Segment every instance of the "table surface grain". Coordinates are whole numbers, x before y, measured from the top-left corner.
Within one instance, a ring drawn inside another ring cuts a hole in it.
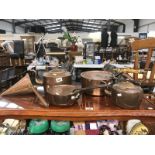
[[[45,108],[41,106],[40,105],[34,94],[31,94],[27,95],[14,96],[4,97],[0,97],[0,117],[1,119],[6,118],[27,119],[38,118],[45,119],[66,120],[74,121],[89,120],[98,120],[111,119],[126,120],[135,118],[140,119],[154,121],[155,119],[155,105],[151,104],[147,102],[143,101],[138,109],[128,110],[130,109],[123,109],[118,107],[113,104],[111,98],[107,97],[95,97],[87,95],[82,95],[80,99],[73,105],[69,107],[61,107],[50,105],[50,107],[49,108]],[[152,110],[148,110],[148,106],[153,108]]]

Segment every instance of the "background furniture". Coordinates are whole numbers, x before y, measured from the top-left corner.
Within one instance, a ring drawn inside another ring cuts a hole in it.
[[[153,52],[155,48],[155,39],[147,39],[143,40],[137,40],[133,42],[132,47],[134,54],[134,69],[138,70],[139,69],[143,69],[141,68],[140,67],[139,53],[138,50],[143,49],[148,49],[147,55],[144,68],[143,67],[144,72],[143,74],[135,73],[133,73],[133,77],[135,81],[136,80],[140,82],[141,82],[142,86],[143,87],[147,87],[154,88],[155,84],[155,63],[154,59],[152,62]],[[151,62],[154,65],[150,66]]]
[[[24,40],[24,53],[27,54],[30,52],[34,52],[34,45],[35,37],[33,36],[21,36],[21,39]]]

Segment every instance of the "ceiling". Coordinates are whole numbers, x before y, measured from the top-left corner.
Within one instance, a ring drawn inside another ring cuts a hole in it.
[[[14,26],[19,26],[25,28],[32,26],[40,25],[41,26],[45,27],[46,32],[51,33],[57,33],[62,32],[62,31],[61,27],[64,26],[66,27],[68,31],[72,31],[89,32],[93,32],[100,31],[104,28],[106,28],[110,29],[110,27],[115,29],[116,30],[121,25],[125,25],[125,24],[117,20],[110,19],[12,19],[4,19],[2,20],[14,24]]]

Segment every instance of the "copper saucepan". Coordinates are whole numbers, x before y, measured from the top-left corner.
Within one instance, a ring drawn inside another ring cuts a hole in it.
[[[71,79],[71,73],[67,71],[66,71],[63,69],[57,69],[53,70],[49,72],[47,72],[43,74],[43,83],[45,91],[45,93],[47,92],[47,88],[53,87],[55,85],[70,84],[71,84],[72,80]]]
[[[67,71],[66,71],[63,69],[53,69],[53,70],[46,72],[43,74],[43,80],[38,80],[37,75],[35,70],[31,70],[34,72],[35,72],[35,80],[37,84],[45,86],[44,87],[45,96],[47,96],[47,89],[52,87],[56,85],[69,84],[71,84],[72,80],[71,79],[71,73]]]
[[[108,85],[109,81],[111,81],[113,78],[113,73],[112,73],[108,71],[104,71],[94,70],[95,71],[90,71],[82,72],[81,75],[82,86],[83,88],[93,86],[99,85],[104,82],[105,83],[107,83]],[[104,88],[99,88],[95,89],[92,89],[88,91],[86,91],[87,94],[95,96],[101,96],[105,95],[104,90]]]
[[[115,84],[111,87],[111,91],[105,89],[105,93],[110,96],[111,96],[113,103],[118,106],[125,109],[134,109],[139,108],[140,105],[142,101],[143,97],[143,91],[141,87],[132,83],[128,81],[121,81],[123,82],[119,82]]]
[[[82,88],[78,88],[77,86],[73,85],[56,85],[51,88],[48,88],[47,91],[47,96],[46,98],[49,103],[50,104],[60,106],[69,106],[74,104],[79,98],[81,93],[94,89],[99,88],[107,87],[107,84],[100,84],[102,85],[98,85],[90,87]]]

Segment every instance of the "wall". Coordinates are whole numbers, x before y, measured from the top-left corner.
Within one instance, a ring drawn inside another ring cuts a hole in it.
[[[100,40],[100,36],[101,36],[100,32],[95,33],[91,33],[83,32],[82,33],[78,33],[76,34],[82,37],[80,38],[93,38],[93,41],[98,41]],[[117,21],[119,21],[125,24],[126,25],[126,29],[125,33],[133,33],[133,27],[134,25],[133,20],[129,19],[120,19]],[[13,30],[12,29],[12,25],[9,23],[2,21],[0,21],[0,29],[2,29],[6,30],[7,34],[11,34]],[[49,36],[52,40],[52,38],[54,39],[58,37],[58,36],[62,36],[62,34],[60,33],[56,33],[58,34],[48,34],[47,37]],[[24,33],[24,29],[20,27],[16,27],[16,33],[19,34]],[[118,29],[118,33],[119,32],[121,33],[123,28],[121,25]],[[36,35],[36,40],[39,39],[40,35]]]
[[[139,28],[139,32],[146,32],[150,31],[155,30],[155,19],[140,19]],[[133,33],[134,23],[132,19],[119,19],[120,22],[122,22],[126,25],[126,29],[125,33]],[[2,29],[6,30],[7,33],[12,33],[12,25],[9,23],[2,21],[0,21],[0,29]],[[24,29],[20,27],[16,27],[16,31],[17,35],[19,33],[24,33]],[[79,35],[83,38],[87,38],[89,35],[89,33],[79,33]],[[118,28],[118,32],[121,33],[123,28],[123,26],[121,26]],[[53,38],[56,38],[54,37],[60,35],[61,37],[61,33],[59,34],[52,34]]]
[[[93,40],[95,42],[100,42],[101,40],[101,32],[96,32],[90,33],[83,32],[79,33],[76,33],[78,37],[79,35],[81,38],[82,39],[88,39],[88,38]],[[63,33],[59,33],[55,34],[46,34],[45,38],[43,38],[51,41],[55,41],[57,39],[55,38],[62,37],[63,35]],[[121,39],[122,39],[121,37],[124,36],[133,36],[138,37],[138,33],[117,33],[119,37],[118,36],[118,41],[120,36],[120,38]],[[35,38],[37,42],[41,36],[42,35],[37,34],[39,35],[34,35],[36,36]]]
[[[18,34],[11,34],[12,32],[12,25],[6,22],[0,21],[0,29],[5,29],[7,32],[7,34],[5,35],[0,34],[0,40],[19,40],[21,35],[30,35],[35,36],[35,41],[39,41],[38,40],[41,36],[43,34],[34,34],[32,33],[28,34],[24,34],[24,29],[20,27],[16,27],[16,33]],[[122,22],[126,25],[126,29],[125,33],[119,33],[117,34],[121,36],[125,35],[128,35],[137,36],[137,34],[133,32],[134,23],[132,19],[119,19],[118,21]],[[100,41],[101,39],[101,32],[88,33],[86,32],[80,32],[82,33],[77,33],[77,35],[81,37],[83,39],[89,38],[94,40],[92,41]],[[45,39],[47,39],[51,41],[55,41],[56,38],[64,36],[63,35],[63,33],[58,33],[54,34],[46,34]],[[119,32],[122,32],[122,28],[124,27],[120,26],[119,28]]]
[[[0,40],[19,40],[21,39],[20,36],[35,36],[35,41],[37,42],[40,38],[43,35],[41,34],[36,34],[32,33],[28,34],[11,34],[7,33],[9,34],[0,34]],[[94,42],[101,41],[101,32],[88,33],[82,32],[84,33],[77,33],[77,36],[79,36],[83,39],[88,39],[88,38],[93,40]],[[63,35],[63,33],[58,33],[54,34],[46,34],[44,38],[46,40],[53,42],[55,42],[58,37],[62,37]],[[124,36],[133,36],[138,37],[138,33],[117,33],[118,35],[118,43],[122,38],[123,37],[124,39]]]
[[[125,24],[126,26],[125,33],[133,33],[134,25],[134,21],[131,19],[119,19],[119,22],[121,22]],[[120,32],[121,33],[123,29],[123,28],[122,24],[120,27],[119,25],[118,32]]]
[[[78,37],[79,35],[82,39],[89,38],[93,39],[93,41],[100,41],[101,36],[101,32],[88,33],[86,32],[82,32],[80,33],[76,33]],[[55,34],[47,34],[45,35],[45,39],[47,39],[51,41],[55,41],[56,38],[64,36],[63,35],[63,33],[57,33]],[[39,34],[34,35],[37,37],[35,37],[36,41],[42,36]]]
[[[146,33],[150,31],[155,31],[155,19],[141,19],[139,25],[139,32],[145,32]]]
[[[20,33],[16,34],[8,33],[6,34],[0,34],[0,40],[20,40],[21,39],[20,36],[35,36],[32,34],[26,34]]]
[[[155,31],[155,19],[140,19],[139,24],[139,28],[138,32],[142,32],[147,33],[151,31]],[[133,33],[134,23],[132,19],[121,19],[123,20],[119,20],[119,21],[124,23],[126,25],[126,29],[125,33]],[[118,32],[122,32],[123,26],[121,26],[118,28]]]
[[[0,29],[6,30],[6,33],[12,33],[13,32],[12,25],[12,24],[2,21],[0,21]],[[16,33],[24,33],[24,29],[20,27],[16,27]]]

